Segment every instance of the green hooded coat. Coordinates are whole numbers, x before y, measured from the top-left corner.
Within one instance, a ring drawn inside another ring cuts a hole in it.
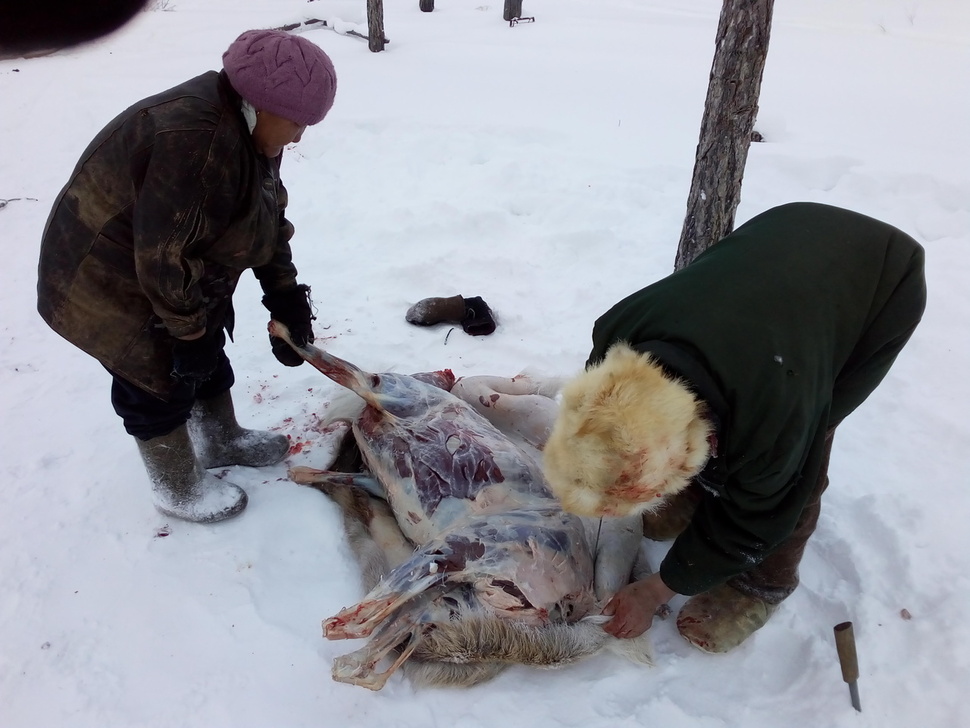
[[[769,210],[738,228],[681,270],[625,298],[596,321],[588,367],[602,360],[610,346],[620,340],[658,359],[671,375],[680,377],[707,403],[717,430],[716,452],[698,478],[705,494],[689,527],[675,540],[659,571],[670,589],[689,595],[704,591],[756,566],[791,534],[820,472],[825,433],[850,413],[877,387],[920,319],[925,303],[922,247],[909,236],[887,224],[847,210],[813,203],[793,203]]]

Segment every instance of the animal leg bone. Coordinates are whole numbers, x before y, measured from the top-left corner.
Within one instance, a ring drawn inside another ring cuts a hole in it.
[[[592,518],[582,518],[588,541],[595,549],[594,587],[597,600],[603,605],[619,590],[630,583],[642,539],[642,518],[638,515],[632,517],[596,519]]]
[[[386,494],[383,488],[377,480],[371,476],[357,473],[345,473],[318,469],[305,466],[295,466],[287,470],[288,478],[297,484],[315,487],[332,497],[332,492],[335,487],[347,487],[356,488],[382,500],[386,500]]]
[[[354,392],[370,404],[380,408],[380,400],[375,394],[369,380],[370,374],[361,370],[357,366],[330,354],[310,344],[299,346],[295,345],[288,329],[285,325],[275,320],[271,320],[268,328],[271,335],[281,338],[285,341],[308,362],[326,376],[342,386]]]
[[[332,668],[332,676],[335,681],[356,685],[375,691],[382,689],[388,679],[411,655],[417,646],[417,640],[411,640],[389,668],[382,672],[375,672],[376,665],[384,655],[374,656],[369,645],[356,651],[339,657],[335,659]]]
[[[394,570],[387,579],[370,592],[367,597],[356,605],[344,609],[323,622],[324,634],[326,638],[331,640],[361,638],[369,635],[398,608],[445,579],[446,573],[429,572],[419,578],[412,576],[409,566],[416,561],[427,562],[427,556],[419,560],[413,559]]]
[[[541,383],[524,376],[509,378],[490,376],[475,376],[459,379],[452,388],[450,392],[467,403],[505,434],[516,437],[538,450],[544,448],[559,408],[553,394],[546,394]]]
[[[380,690],[389,678],[411,655],[421,642],[423,632],[429,628],[426,619],[431,603],[445,591],[435,587],[398,610],[376,630],[367,645],[356,651],[336,658],[333,663],[332,674],[334,680],[364,687],[373,690]],[[377,665],[398,647],[400,651],[389,667],[381,673],[377,671]]]
[[[361,602],[344,610],[323,622],[325,635],[329,640],[366,637],[396,609],[434,587],[450,579],[465,581],[492,573],[503,573],[502,568],[505,544],[487,545],[477,541],[473,530],[466,536],[455,533],[444,539],[433,541],[414,553],[412,557],[392,570],[385,579],[369,592]],[[473,561],[474,569],[468,567]]]

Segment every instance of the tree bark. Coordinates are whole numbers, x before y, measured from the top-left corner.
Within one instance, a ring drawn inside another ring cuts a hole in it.
[[[505,0],[504,7],[503,17],[505,21],[511,21],[513,18],[522,17],[522,0]]]
[[[373,52],[379,52],[384,50],[385,42],[383,19],[383,0],[367,0],[368,43],[369,50]]]
[[[758,101],[769,39],[773,0],[724,0],[717,32],[715,50],[684,224],[675,261],[675,270],[681,269],[732,230],[747,156],[758,109]]]

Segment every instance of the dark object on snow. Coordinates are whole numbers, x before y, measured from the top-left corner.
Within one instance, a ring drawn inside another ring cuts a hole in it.
[[[18,198],[0,199],[0,210],[5,209],[10,202],[25,200],[32,201],[38,201],[38,198],[26,197],[28,198]]]
[[[428,326],[444,323],[452,323],[461,325],[464,331],[471,335],[488,335],[494,332],[496,325],[493,314],[487,303],[480,297],[467,298],[458,295],[447,298],[437,297],[423,299],[409,308],[406,314],[406,320],[414,325]]]
[[[852,622],[843,622],[834,627],[835,640],[843,678],[849,687],[851,703],[856,710],[861,712],[861,705],[858,690],[858,684],[859,670]]]
[[[419,0],[419,9],[423,12],[432,12],[434,9],[434,0]]]
[[[522,15],[522,0],[505,0],[503,11],[503,19],[506,21],[511,21],[515,18],[520,18]]]
[[[465,315],[465,305],[463,296],[458,295],[447,298],[435,297],[422,299],[410,307],[406,314],[406,320],[410,323],[423,326],[429,326],[441,323],[459,323]]]
[[[489,307],[482,298],[478,297],[464,299],[466,310],[465,315],[461,322],[463,330],[470,335],[488,335],[494,332],[496,326],[493,315]]]
[[[147,0],[102,0],[96,3],[85,3],[74,0],[4,0],[0,5],[0,58],[56,50],[72,46],[107,35],[125,24],[146,5]]]

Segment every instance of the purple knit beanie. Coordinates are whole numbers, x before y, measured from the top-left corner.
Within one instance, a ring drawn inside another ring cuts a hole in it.
[[[239,36],[223,55],[223,65],[232,86],[246,100],[258,109],[265,110],[298,124],[308,126],[321,122],[333,105],[337,82],[333,64],[325,52],[309,40],[283,31],[269,30],[249,30]]]

